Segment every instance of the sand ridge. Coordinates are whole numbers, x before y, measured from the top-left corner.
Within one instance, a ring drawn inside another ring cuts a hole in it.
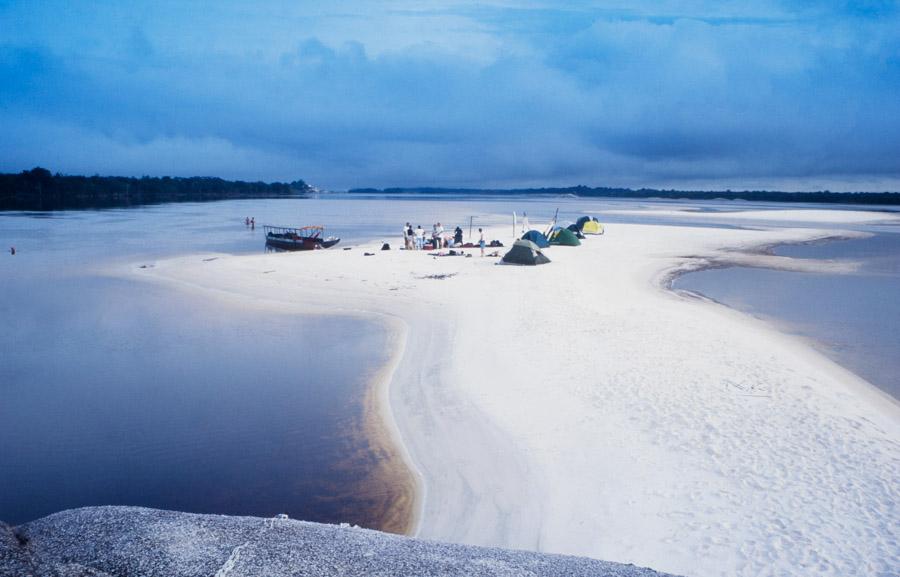
[[[450,541],[582,555],[642,565],[686,575],[868,575],[900,566],[900,488],[900,412],[895,405],[874,402],[868,385],[795,338],[780,333],[764,323],[713,303],[682,298],[661,286],[665,277],[692,258],[724,258],[727,252],[781,242],[800,242],[834,234],[834,230],[782,229],[750,230],[611,224],[605,236],[587,239],[582,247],[553,247],[546,252],[553,262],[545,267],[498,267],[494,258],[431,257],[417,252],[389,251],[363,257],[364,246],[345,251],[229,257],[208,261],[195,254],[132,272],[219,294],[243,306],[285,307],[310,313],[388,315],[407,324],[406,344],[386,394],[410,463],[423,482],[417,528],[420,536]],[[507,228],[488,231],[508,243]],[[851,215],[852,211],[834,211],[834,222]]]

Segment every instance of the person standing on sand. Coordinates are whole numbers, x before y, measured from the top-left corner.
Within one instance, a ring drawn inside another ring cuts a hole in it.
[[[434,245],[437,250],[443,248],[443,235],[444,229],[439,221],[434,227],[433,235]]]
[[[411,239],[409,234],[410,226],[408,222],[403,226],[403,235],[404,247],[407,251],[411,249]]]
[[[424,229],[422,229],[421,225],[417,225],[417,228],[415,232],[416,250],[424,250],[424,240],[425,234]]]
[[[478,228],[479,236],[479,245],[481,253],[481,257],[485,257],[484,253],[485,243],[484,234],[482,228]]]

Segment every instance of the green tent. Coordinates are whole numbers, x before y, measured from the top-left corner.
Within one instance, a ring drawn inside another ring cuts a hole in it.
[[[552,232],[549,238],[550,245],[571,246],[578,246],[581,244],[574,232],[566,228],[558,228]]]
[[[512,249],[502,258],[501,263],[505,264],[520,265],[537,265],[549,263],[550,261],[541,251],[537,245],[530,241],[526,240],[519,240],[514,243]]]

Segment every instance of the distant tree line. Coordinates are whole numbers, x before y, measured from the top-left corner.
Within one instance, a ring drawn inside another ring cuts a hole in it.
[[[639,189],[582,186],[555,188],[500,189],[439,188],[424,187],[416,188],[364,188],[352,189],[347,192],[358,193],[411,195],[419,194],[442,195],[572,195],[580,197],[631,198],[647,199],[654,198],[670,199],[715,200],[719,199],[770,202],[815,203],[891,205],[900,205],[900,192],[835,192],[827,191],[799,192],[770,191],[766,190],[744,191],[719,190],[707,191],[664,190],[644,188]]]
[[[70,176],[52,173],[46,169],[38,167],[18,174],[0,174],[0,210],[53,210],[118,207],[169,202],[202,201],[248,198],[266,198],[304,195],[312,189],[304,181],[299,180],[289,183],[275,183],[231,181],[213,177],[132,177]]]

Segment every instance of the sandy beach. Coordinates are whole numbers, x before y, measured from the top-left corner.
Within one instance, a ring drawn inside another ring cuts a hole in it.
[[[413,512],[412,534],[445,541],[579,555],[644,566],[687,576],[766,575],[886,575],[900,566],[900,409],[896,403],[804,342],[756,319],[711,302],[673,293],[665,285],[677,271],[730,262],[810,270],[852,271],[853,263],[818,263],[751,253],[752,249],[781,242],[801,242],[843,234],[840,224],[885,220],[889,215],[858,211],[753,211],[753,222],[771,220],[774,227],[750,230],[610,223],[605,235],[586,239],[581,247],[554,247],[545,251],[553,263],[537,267],[497,266],[498,257],[437,257],[414,251],[379,251],[380,242],[343,250],[239,256],[202,254],[151,263],[135,263],[125,274],[226,300],[236,306],[315,314],[347,314],[376,319],[392,336],[396,357],[375,379],[383,430],[397,452],[385,458],[405,461],[412,472],[401,509]],[[485,235],[511,245],[509,226],[496,226]],[[778,228],[776,222],[813,221],[817,228]]]

